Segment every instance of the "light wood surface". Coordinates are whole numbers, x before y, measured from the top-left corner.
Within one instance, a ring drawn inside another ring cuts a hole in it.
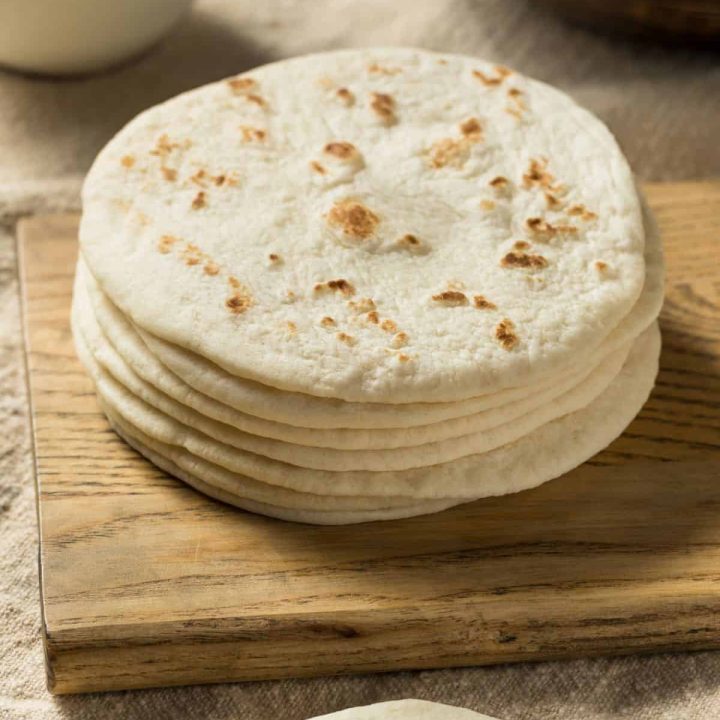
[[[253,516],[204,497],[150,465],[115,437],[98,411],[91,386],[74,355],[68,324],[77,217],[53,216],[25,220],[20,227],[21,270],[37,469],[42,604],[50,689],[58,693],[239,680],[538,660],[586,655],[720,647],[720,183],[649,185],[648,192],[663,231],[668,263],[668,296],[662,318],[664,348],[658,385],[644,411],[616,443],[581,468],[539,488],[508,497],[488,499],[431,516],[348,527],[311,527]]]

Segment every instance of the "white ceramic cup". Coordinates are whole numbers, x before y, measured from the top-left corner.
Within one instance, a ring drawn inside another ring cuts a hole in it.
[[[90,73],[110,67],[138,54],[160,39],[189,8],[193,0],[0,0],[0,65],[28,72],[58,75]]]

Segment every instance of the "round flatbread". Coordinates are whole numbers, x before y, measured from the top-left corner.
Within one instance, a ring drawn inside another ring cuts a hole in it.
[[[494,720],[490,717],[467,709],[415,699],[405,699],[352,708],[317,717],[313,720]]]
[[[231,374],[283,390],[359,403],[451,402],[541,381],[590,358],[635,305],[645,278],[644,238],[639,201],[628,166],[607,128],[563,94],[539,82],[471,58],[400,49],[342,51],[284,61],[187,93],[144,113],[122,130],[100,154],[85,183],[80,237],[83,256],[104,292],[139,328],[208,359]]]

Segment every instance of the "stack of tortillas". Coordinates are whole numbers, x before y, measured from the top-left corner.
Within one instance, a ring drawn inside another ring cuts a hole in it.
[[[78,352],[93,378],[103,407],[116,431],[154,463],[202,491],[247,510],[287,519],[330,524],[412,516],[538,485],[582,463],[618,436],[645,403],[656,375],[660,341],[656,320],[662,300],[662,259],[657,231],[642,204],[626,162],[606,127],[561,92],[509,70],[471,58],[400,49],[337,52],[284,61],[190,92],[143,113],[120,132],[101,153],[86,180],[73,320]]]

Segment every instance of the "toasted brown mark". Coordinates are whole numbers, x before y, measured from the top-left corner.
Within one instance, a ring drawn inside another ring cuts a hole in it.
[[[469,145],[466,139],[460,139],[446,138],[435,142],[431,147],[429,153],[429,161],[432,168],[439,169],[450,166],[449,167],[461,168],[467,160],[469,155]]]
[[[582,220],[587,221],[597,219],[597,214],[589,210],[582,204],[575,204],[568,208],[567,211],[568,215],[575,216],[580,216]]]
[[[530,248],[530,243],[520,240],[522,241],[516,241],[513,246],[515,250],[525,250]]]
[[[174,182],[177,178],[177,172],[175,169],[164,166],[161,167],[161,172],[165,180],[170,182]]]
[[[503,176],[497,176],[488,182],[495,195],[501,198],[510,196],[511,185],[509,180]]]
[[[461,123],[459,127],[462,135],[470,140],[477,141],[482,140],[482,126],[477,118],[471,117]]]
[[[171,252],[174,245],[178,240],[176,237],[169,235],[162,235],[157,244],[157,248],[159,252],[163,254],[167,254]]]
[[[358,313],[366,313],[376,309],[375,301],[370,298],[361,298],[356,301],[348,301],[348,306],[354,311]]]
[[[320,324],[324,327],[332,327],[336,326],[336,322],[332,317],[328,316],[324,316],[320,321]]]
[[[244,125],[241,125],[240,128],[244,142],[263,142],[266,140],[267,134],[265,130]]]
[[[335,335],[340,341],[350,346],[355,345],[356,341],[354,337],[344,332],[340,332]]]
[[[202,187],[206,187],[207,183],[208,176],[207,172],[203,169],[198,169],[190,178],[191,182],[198,185]]]
[[[482,295],[477,294],[473,296],[473,302],[474,306],[478,309],[489,310],[493,310],[497,308],[495,304],[488,300]]]
[[[227,80],[227,84],[234,94],[244,94],[257,86],[257,82],[251,77],[238,77]]]
[[[368,67],[368,72],[371,74],[395,75],[401,72],[401,69],[396,67],[387,67],[379,65],[377,62],[372,62]]]
[[[198,246],[192,243],[187,243],[182,253],[185,264],[189,266],[200,264],[205,258],[205,256]]]
[[[404,363],[410,361],[411,357],[403,353],[399,353],[397,357],[400,362]]]
[[[344,105],[348,107],[353,105],[355,101],[355,97],[353,93],[348,89],[344,87],[336,89],[336,96]]]
[[[538,159],[531,159],[529,165],[528,169],[523,175],[523,187],[527,189],[534,187],[539,187],[553,192],[557,194],[561,193],[564,189],[562,186],[557,184],[553,175],[547,169],[547,158],[540,158]]]
[[[282,263],[282,259],[280,255],[275,253],[270,253],[268,256],[269,261],[273,264],[278,264]]]
[[[596,261],[595,264],[595,268],[601,273],[605,273],[608,269],[608,264],[603,261]]]
[[[341,228],[344,234],[355,238],[366,239],[374,234],[380,219],[375,213],[358,201],[352,200],[343,200],[335,203],[327,215],[327,221],[329,225]]]
[[[335,279],[320,283],[315,284],[314,288],[314,292],[318,293],[328,291],[340,292],[343,296],[352,296],[356,290],[351,283],[344,279]]]
[[[495,328],[495,336],[505,350],[512,350],[518,343],[518,337],[515,332],[515,327],[513,322],[506,318],[501,321]]]
[[[244,95],[244,96],[247,101],[257,105],[264,108],[267,107],[267,103],[265,99],[259,95],[251,93]]]
[[[482,210],[489,211],[495,209],[496,205],[494,201],[486,199],[480,200],[480,206]]]
[[[495,75],[489,75],[479,70],[473,70],[472,72],[473,76],[487,86],[498,86],[504,81],[506,77],[513,73],[511,70],[504,66],[498,65],[494,67]]]
[[[155,156],[164,157],[174,150],[181,147],[180,143],[171,141],[167,134],[164,134],[159,137],[153,150],[150,151],[150,154]]]
[[[396,323],[389,319],[384,319],[380,325],[381,329],[387,332],[391,332],[395,333],[398,329]]]
[[[560,234],[576,234],[578,231],[576,227],[569,225],[554,225],[542,218],[534,217],[526,219],[526,225],[529,231],[534,235],[541,238],[549,238],[554,237]]]
[[[398,348],[404,347],[407,343],[409,339],[408,335],[404,332],[399,332],[395,334],[392,340],[392,347],[397,349]]]
[[[206,193],[203,191],[199,191],[194,198],[192,202],[192,208],[195,210],[201,209],[207,206],[207,202]]]
[[[337,141],[326,144],[323,150],[324,153],[340,160],[348,160],[358,155],[358,151],[354,145],[348,142]]]
[[[231,287],[235,289],[239,289],[242,288],[242,283],[234,276],[229,276],[228,279],[228,283]]]
[[[215,262],[209,261],[204,265],[203,269],[206,274],[210,276],[216,276],[220,271],[220,267]]]
[[[432,298],[434,301],[439,302],[447,306],[460,306],[468,304],[467,296],[462,292],[454,290],[447,290],[440,293],[433,295]]]
[[[132,168],[135,163],[135,157],[131,155],[126,155],[121,158],[121,165],[126,168]]]
[[[380,118],[385,125],[391,125],[397,121],[395,110],[396,104],[393,97],[384,93],[371,93],[370,100],[370,107]]]
[[[505,111],[517,118],[521,120],[523,112],[527,110],[527,108],[522,91],[516,88],[510,88],[507,93],[509,98],[510,104],[505,107]]]
[[[562,206],[562,201],[553,194],[549,192],[545,192],[544,195],[548,209],[558,210]]]
[[[288,331],[292,334],[296,333],[297,329],[297,325],[293,322],[291,321],[287,321],[286,324]]]
[[[398,244],[410,247],[418,247],[421,245],[421,241],[413,234],[405,234],[398,240]]]
[[[545,268],[548,264],[547,259],[541,255],[533,254],[529,254],[519,251],[507,253],[501,260],[501,266],[507,268],[531,268],[536,269]]]
[[[379,324],[379,316],[378,312],[373,310],[367,313],[367,317],[368,321],[374,324]]]
[[[226,307],[234,314],[238,315],[243,313],[251,307],[252,303],[252,297],[247,289],[238,289],[227,298],[225,302]]]
[[[313,172],[322,175],[326,174],[327,171],[323,165],[316,161],[310,161],[309,165]]]

